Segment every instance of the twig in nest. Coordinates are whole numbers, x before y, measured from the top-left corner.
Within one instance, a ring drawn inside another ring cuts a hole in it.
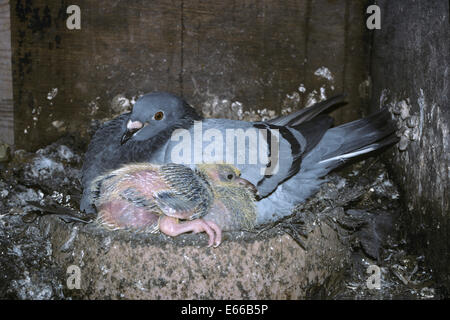
[[[306,251],[308,251],[307,247],[305,243],[301,238],[300,235],[296,229],[290,225],[285,225],[283,229],[282,227],[282,231],[283,231],[287,234],[301,247]]]

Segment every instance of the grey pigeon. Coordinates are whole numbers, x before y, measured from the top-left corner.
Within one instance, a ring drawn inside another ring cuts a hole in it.
[[[243,178],[255,185],[261,199],[258,203],[258,223],[273,220],[290,213],[295,204],[303,201],[318,189],[327,173],[352,158],[378,149],[395,141],[393,134],[395,127],[390,120],[390,113],[385,109],[370,117],[358,120],[333,128],[333,118],[320,114],[332,106],[342,101],[344,96],[340,95],[285,116],[262,122],[251,122],[222,119],[206,119],[196,122],[200,117],[192,115],[192,109],[183,100],[166,93],[151,93],[140,98],[136,103],[131,114],[123,116],[121,123],[122,132],[116,130],[107,140],[114,139],[113,152],[119,152],[116,156],[122,163],[144,161],[157,164],[172,163],[182,163],[194,168],[201,162],[222,162],[231,163],[239,169]],[[107,144],[102,133],[101,138],[90,142],[97,144],[101,141],[102,146],[90,147],[86,159],[83,171],[92,167],[91,154],[94,149],[100,152]],[[85,181],[103,173],[97,162],[92,172]],[[183,120],[185,125],[168,128],[167,123],[178,123]],[[89,189],[83,196],[91,203]],[[189,120],[186,122],[186,112],[179,109],[188,109]]]
[[[174,131],[181,128],[191,128],[194,121],[203,119],[185,101],[174,95],[163,92],[155,92],[141,96],[134,106],[132,113],[127,113],[105,123],[95,133],[86,152],[82,170],[82,183],[83,193],[80,205],[81,211],[88,213],[95,213],[92,196],[91,183],[93,179],[109,170],[119,168],[122,164],[146,161],[154,163],[164,163],[173,162],[165,156],[168,141]],[[283,121],[288,124],[297,125],[292,121],[307,121],[330,106],[342,100],[342,96],[317,104],[314,108],[304,109],[296,112],[289,116],[272,120],[276,126]],[[253,128],[253,123],[226,120],[222,120],[239,128],[239,125]],[[299,144],[295,143],[296,139],[292,139],[297,149],[294,153],[298,163],[301,149]],[[283,151],[291,155],[290,144],[283,140]],[[303,136],[294,130],[295,135],[302,141],[302,146],[306,145]],[[204,130],[213,125],[214,121],[205,124]],[[328,125],[318,127],[323,129],[317,131],[323,133],[329,125]],[[284,171],[289,171],[290,165],[281,167]],[[275,182],[267,189],[270,190],[276,187],[277,183]],[[258,194],[263,195],[268,192],[263,192],[262,185]],[[325,122],[331,122],[331,119],[320,119]],[[253,171],[258,170],[261,166],[257,167],[253,166]],[[290,175],[295,171],[296,165],[294,165]],[[255,123],[256,127],[265,123]],[[275,177],[282,177],[282,174]]]

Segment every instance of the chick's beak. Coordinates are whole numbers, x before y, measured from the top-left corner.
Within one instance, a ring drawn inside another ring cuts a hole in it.
[[[121,139],[121,145],[122,145],[128,141],[135,133],[143,127],[143,126],[142,122],[129,120],[127,124],[127,128]]]
[[[245,187],[251,191],[257,198],[259,197],[258,192],[258,191],[254,185],[252,183],[245,179],[241,178],[237,178],[237,180],[238,184],[244,187]]]

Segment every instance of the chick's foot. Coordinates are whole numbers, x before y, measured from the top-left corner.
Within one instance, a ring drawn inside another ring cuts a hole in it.
[[[212,246],[216,247],[220,245],[222,238],[222,233],[221,229],[217,225],[217,224],[211,221],[206,221],[202,219],[198,219],[190,221],[186,221],[180,222],[175,218],[165,216],[161,218],[159,226],[160,231],[167,235],[174,237],[183,233],[191,232],[198,233],[202,232],[206,232],[209,237],[208,247]]]

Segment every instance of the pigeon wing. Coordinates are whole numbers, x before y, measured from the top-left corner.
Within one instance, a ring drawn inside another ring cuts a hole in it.
[[[207,180],[198,172],[194,171],[188,167],[180,164],[169,163],[161,166],[161,174],[164,180],[171,189],[159,192],[155,195],[155,199],[165,215],[191,220],[200,218],[207,214],[212,204],[214,196]]]
[[[311,106],[298,110],[287,115],[278,117],[267,121],[269,123],[274,125],[285,126],[295,126],[310,120],[314,118],[321,113],[325,111],[335,105],[342,102],[346,95],[347,94],[340,94],[321,102],[315,104]]]

